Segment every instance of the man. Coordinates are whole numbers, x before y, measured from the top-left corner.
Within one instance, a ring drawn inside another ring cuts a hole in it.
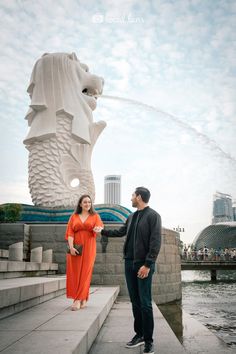
[[[152,277],[155,267],[155,262],[159,252],[161,244],[161,218],[159,214],[148,206],[150,195],[150,191],[146,188],[142,187],[138,187],[132,195],[132,206],[138,210],[131,214],[126,221],[125,225],[118,230],[102,230],[101,234],[110,237],[120,237],[127,235],[124,245],[125,273],[128,291],[132,305],[132,309],[134,318],[134,330],[136,334],[126,345],[127,348],[133,348],[145,344],[143,353],[154,354],[153,339],[153,334],[154,324],[151,293]]]

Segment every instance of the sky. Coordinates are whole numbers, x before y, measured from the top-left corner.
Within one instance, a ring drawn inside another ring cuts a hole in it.
[[[122,205],[131,209],[131,195],[136,186],[145,186],[151,190],[150,206],[161,214],[163,226],[172,229],[179,226],[185,229],[180,238],[189,244],[200,231],[211,223],[213,195],[217,191],[230,194],[236,200],[236,74],[236,2],[232,0],[127,0],[123,1],[99,0],[0,0],[1,31],[0,36],[1,51],[0,60],[0,151],[0,203],[10,202],[32,204],[28,188],[28,153],[23,144],[28,129],[25,117],[30,100],[26,91],[34,63],[46,52],[75,52],[80,61],[87,64],[91,72],[104,78],[104,97],[99,98],[93,121],[105,120],[108,124],[96,144],[93,152],[92,165],[96,188],[96,203],[103,203],[104,193],[104,176],[108,174],[122,175]]]

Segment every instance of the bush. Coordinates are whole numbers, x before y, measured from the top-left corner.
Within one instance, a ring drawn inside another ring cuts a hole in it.
[[[5,220],[5,215],[4,206],[0,206],[0,223],[3,223]]]
[[[20,220],[21,210],[21,205],[12,203],[13,204],[9,204],[1,205],[0,208],[0,222],[2,223],[4,222],[9,223],[13,223]]]

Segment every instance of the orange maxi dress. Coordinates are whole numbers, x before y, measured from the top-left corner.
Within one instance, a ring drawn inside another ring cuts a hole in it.
[[[92,275],[93,268],[96,256],[96,233],[92,230],[96,226],[103,226],[102,222],[99,215],[95,213],[96,214],[90,214],[83,223],[78,214],[72,214],[69,220],[67,227],[65,238],[67,241],[69,236],[74,237],[74,244],[82,244],[83,248],[82,255],[72,256],[71,254],[67,254],[66,265],[66,293],[67,297],[76,300],[88,300],[89,296],[89,291]]]

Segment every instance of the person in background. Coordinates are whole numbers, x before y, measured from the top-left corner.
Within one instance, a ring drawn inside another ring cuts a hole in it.
[[[68,223],[66,231],[65,238],[68,242],[69,252],[66,259],[66,297],[74,299],[71,310],[75,311],[85,307],[89,296],[89,291],[96,254],[96,235],[103,229],[103,224],[98,214],[94,210],[91,199],[89,195],[82,195],[79,199],[75,212],[71,216]],[[74,245],[82,245],[82,254],[79,255]]]
[[[152,284],[152,278],[155,268],[155,262],[160,250],[161,242],[161,218],[159,214],[148,206],[150,195],[150,191],[144,187],[138,187],[132,195],[132,206],[138,209],[134,213],[130,214],[124,226],[117,230],[102,230],[100,234],[110,237],[118,237],[127,236],[124,245],[125,273],[126,281],[129,294],[132,305],[132,309],[134,318],[134,329],[135,335],[126,345],[127,348],[133,348],[145,344],[143,353],[154,354],[153,340],[154,320],[153,315],[151,290]]]

